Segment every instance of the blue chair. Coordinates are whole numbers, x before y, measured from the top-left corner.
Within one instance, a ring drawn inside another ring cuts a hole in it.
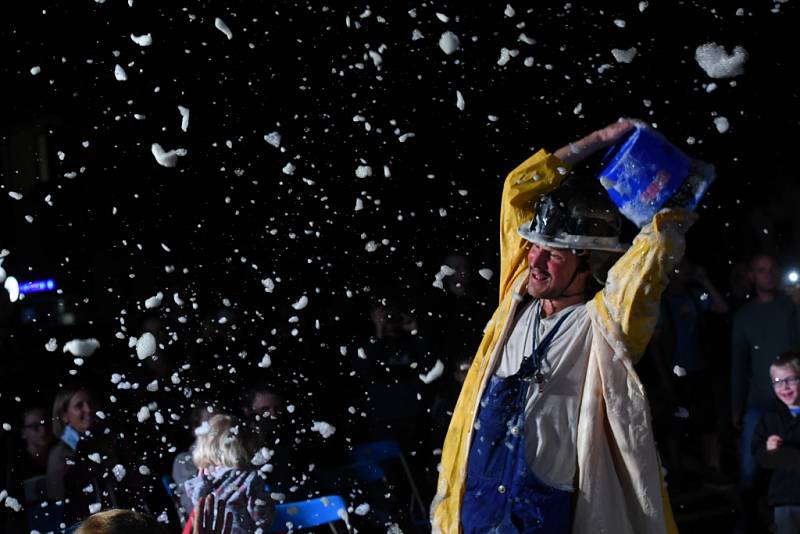
[[[354,445],[351,455],[352,463],[343,468],[352,470],[360,480],[369,482],[385,478],[385,474],[378,462],[397,460],[401,464],[411,491],[409,506],[409,513],[414,519],[416,507],[418,523],[428,523],[428,511],[424,504],[420,493],[405,458],[400,444],[393,440],[380,441],[363,443]]]
[[[28,507],[27,510],[29,525],[31,531],[35,530],[42,533],[53,532],[63,532],[64,516],[64,505],[62,501],[58,503],[49,503],[43,506],[36,505]]]
[[[175,483],[171,475],[167,474],[163,474],[161,478],[162,485],[164,486],[166,492],[169,497],[173,497],[175,493],[174,492]]]
[[[284,503],[276,505],[275,514],[269,533],[278,533],[299,530],[313,527],[328,524],[334,533],[338,532],[333,523],[344,522],[348,533],[349,531],[349,524],[346,504],[343,498],[337,495],[333,495],[301,501]]]

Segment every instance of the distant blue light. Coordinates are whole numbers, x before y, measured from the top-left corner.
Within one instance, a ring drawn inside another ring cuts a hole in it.
[[[52,291],[56,288],[56,282],[52,279],[48,279],[44,280],[40,280],[27,282],[19,282],[19,293],[24,294]]]

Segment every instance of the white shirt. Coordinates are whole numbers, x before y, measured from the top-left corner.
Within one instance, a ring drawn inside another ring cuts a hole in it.
[[[584,304],[577,304],[566,308],[546,318],[540,317],[538,332],[533,332],[535,313],[540,308],[533,299],[517,315],[515,322],[505,342],[495,372],[497,377],[508,377],[517,372],[524,357],[532,353],[534,343],[544,338],[565,313],[569,314],[552,340],[542,359],[541,371],[545,379],[543,384],[530,383],[525,411],[525,454],[527,462],[533,473],[544,482],[559,489],[572,490],[577,464],[576,438],[578,413],[592,338],[591,322]]]

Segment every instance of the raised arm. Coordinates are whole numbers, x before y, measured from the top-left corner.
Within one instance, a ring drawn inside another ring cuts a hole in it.
[[[559,149],[554,152],[555,156],[567,165],[573,166],[599,150],[610,147],[623,137],[631,130],[635,127],[637,120],[633,119],[621,119],[616,122],[611,124]]]
[[[558,187],[573,166],[599,150],[611,146],[636,126],[633,120],[621,119],[578,140],[568,144],[549,154],[544,150],[539,151],[517,167],[506,177],[501,206],[501,275],[500,295],[501,299],[521,269],[526,267],[524,260],[527,248],[525,241],[517,233],[518,228],[523,224],[530,221],[533,215],[535,203],[541,196]]]
[[[604,289],[597,294],[595,301],[598,312],[612,339],[620,343],[614,350],[623,350],[634,362],[640,358],[654,330],[658,316],[660,297],[668,282],[668,275],[683,256],[685,245],[685,233],[697,217],[694,213],[685,210],[667,209],[656,214],[651,222],[642,228],[630,248],[615,264],[610,271]]]

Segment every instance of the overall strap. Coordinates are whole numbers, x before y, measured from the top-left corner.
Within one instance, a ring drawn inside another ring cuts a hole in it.
[[[530,376],[540,367],[541,363],[553,339],[561,326],[573,310],[564,313],[541,341],[537,345],[535,341],[539,326],[541,308],[541,304],[537,302],[536,309],[534,310],[535,316],[532,335],[533,335],[534,347],[531,353],[524,358],[516,375],[525,378]]]

